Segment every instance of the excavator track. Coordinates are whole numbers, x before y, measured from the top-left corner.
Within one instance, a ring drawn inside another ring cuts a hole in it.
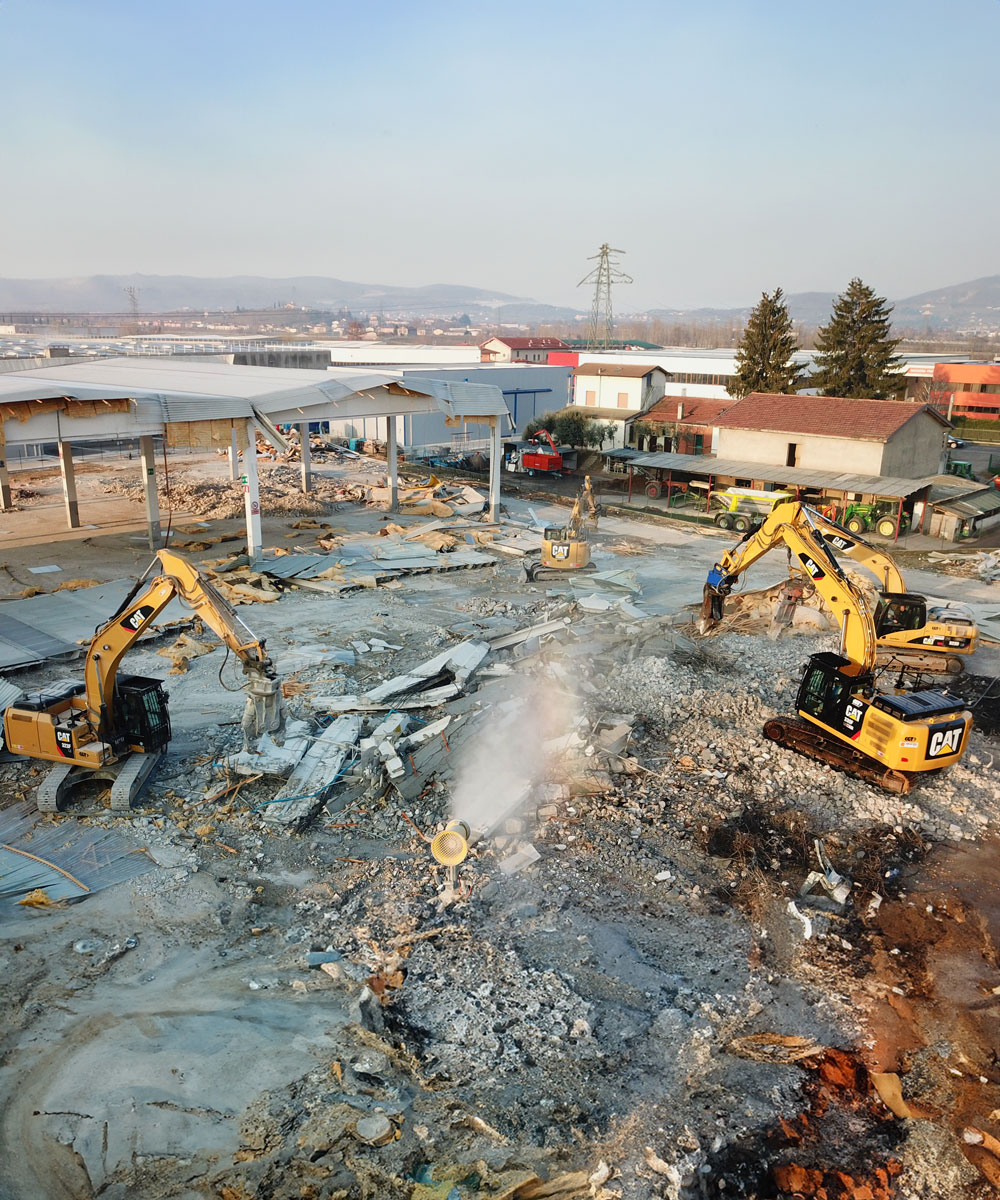
[[[825,734],[815,726],[802,720],[778,717],[767,721],[763,728],[765,736],[779,744],[891,793],[904,795],[910,793],[915,781],[912,775],[884,767],[859,751]]]
[[[592,562],[582,567],[569,568],[547,567],[538,562],[525,565],[526,579],[532,582],[544,579],[554,579],[565,578],[575,575],[593,573],[598,569]]]
[[[949,675],[953,676],[961,674],[964,670],[964,663],[959,655],[929,652],[900,650],[896,648],[888,649],[879,649],[877,661],[878,667],[887,669],[900,668],[928,674]]]

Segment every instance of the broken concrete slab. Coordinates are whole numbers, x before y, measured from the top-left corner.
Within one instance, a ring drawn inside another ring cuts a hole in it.
[[[561,617],[515,631],[492,640],[489,644],[489,649],[495,651],[513,647],[537,638],[538,639],[561,632],[567,628],[571,622],[570,617]]]
[[[391,679],[365,693],[365,701],[370,704],[378,704],[392,696],[405,696],[417,691],[421,691],[437,683],[443,684],[446,680],[460,688],[489,653],[490,645],[482,641],[470,640],[446,650],[405,674]]]
[[[296,766],[285,784],[264,808],[264,818],[267,823],[289,828],[304,824],[321,807],[327,795],[336,782],[361,733],[362,724],[361,717],[355,714],[346,714],[336,719],[322,732]]]

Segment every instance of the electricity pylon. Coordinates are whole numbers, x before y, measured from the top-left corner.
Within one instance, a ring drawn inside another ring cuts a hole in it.
[[[132,319],[132,333],[138,335],[140,330],[139,319],[140,308],[139,307],[139,289],[134,286],[125,286],[123,290],[128,300]]]
[[[618,268],[618,261],[610,256],[625,254],[623,250],[613,249],[604,243],[597,254],[589,258],[598,260],[598,265],[581,280],[577,287],[592,283],[594,287],[590,325],[587,342],[587,350],[611,349],[614,341],[614,324],[611,291],[612,283],[632,284],[633,279]]]

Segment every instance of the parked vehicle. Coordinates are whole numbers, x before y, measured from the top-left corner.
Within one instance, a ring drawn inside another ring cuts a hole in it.
[[[898,511],[894,506],[884,501],[868,503],[851,501],[838,521],[851,533],[860,534],[874,530],[885,538],[895,537],[897,527]],[[899,535],[905,534],[909,528],[909,516],[904,512],[899,522]]]
[[[785,491],[770,491],[734,486],[711,493],[711,505],[722,510],[717,512],[714,518],[716,524],[721,528],[734,530],[742,534],[762,524],[776,504],[794,500],[792,494]]]

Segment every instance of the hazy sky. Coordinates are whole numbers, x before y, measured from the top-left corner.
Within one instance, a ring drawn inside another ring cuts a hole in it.
[[[1000,0],[576,0],[506,0],[497,6],[470,0],[270,0],[0,0],[0,275],[34,277],[113,273],[324,275],[389,284],[464,283],[584,308],[588,297],[574,288],[602,240],[623,248],[635,285],[618,293],[615,309],[743,303],[767,289],[840,290],[855,273],[890,298],[1000,272],[1000,74]]]

